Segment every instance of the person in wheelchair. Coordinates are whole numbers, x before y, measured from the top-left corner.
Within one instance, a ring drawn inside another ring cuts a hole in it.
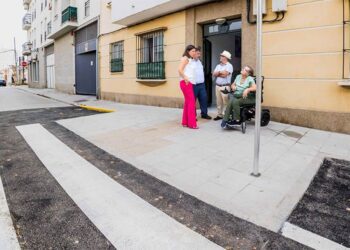
[[[253,77],[254,71],[250,66],[246,66],[242,68],[241,73],[236,77],[234,82],[232,83],[231,88],[232,93],[230,95],[230,99],[225,111],[224,117],[220,127],[226,128],[229,120],[232,120],[232,123],[238,125],[241,123],[241,119],[240,108],[243,105],[248,105],[255,104],[255,93],[251,93],[256,91],[256,85],[255,81]],[[232,114],[232,119],[230,118]]]

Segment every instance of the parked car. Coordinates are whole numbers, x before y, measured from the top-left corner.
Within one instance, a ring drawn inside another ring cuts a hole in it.
[[[0,86],[6,86],[6,82],[2,75],[0,75]]]

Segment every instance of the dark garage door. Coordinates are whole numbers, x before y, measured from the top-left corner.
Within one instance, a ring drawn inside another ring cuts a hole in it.
[[[92,52],[76,55],[76,93],[79,94],[92,95],[96,95],[96,52],[94,51]]]
[[[97,35],[97,22],[96,22],[75,32],[75,46],[76,62],[75,61],[76,68],[76,93],[79,94],[92,95],[96,95],[96,57]]]

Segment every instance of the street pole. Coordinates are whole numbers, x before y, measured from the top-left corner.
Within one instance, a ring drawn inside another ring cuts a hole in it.
[[[17,58],[16,43],[16,39],[14,36],[14,51],[15,63],[15,67],[17,82],[19,79],[19,73],[17,65]]]
[[[257,58],[256,63],[256,82],[257,86],[256,95],[256,101],[255,124],[255,135],[254,156],[254,160],[253,171],[251,175],[258,178],[261,174],[259,172],[260,145],[260,138],[261,116],[261,105],[262,83],[262,0],[257,0],[257,43],[256,54]]]

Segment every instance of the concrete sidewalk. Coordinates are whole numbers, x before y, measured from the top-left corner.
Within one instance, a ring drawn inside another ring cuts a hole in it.
[[[83,104],[116,109],[115,113],[102,114],[58,121],[62,125],[108,152],[132,164],[136,167],[206,202],[231,213],[237,216],[274,231],[278,231],[302,196],[319,167],[325,156],[345,159],[349,159],[350,151],[350,135],[340,134],[272,122],[261,130],[261,178],[250,177],[253,163],[254,123],[248,124],[247,133],[243,135],[240,131],[232,131],[221,130],[219,122],[199,120],[200,130],[192,130],[180,127],[181,109],[175,109],[121,104],[104,101],[88,100]],[[71,100],[72,96],[61,94],[54,94],[64,101]]]

